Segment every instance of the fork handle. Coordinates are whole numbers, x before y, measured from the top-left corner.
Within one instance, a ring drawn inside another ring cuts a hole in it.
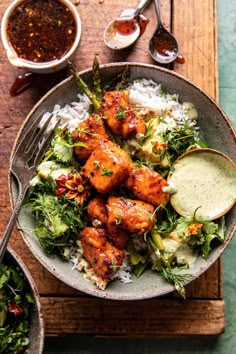
[[[20,190],[17,199],[15,206],[13,210],[7,226],[1,240],[0,241],[0,264],[2,263],[5,252],[11,235],[16,222],[16,220],[23,202],[26,192],[27,189],[23,189],[25,190]]]

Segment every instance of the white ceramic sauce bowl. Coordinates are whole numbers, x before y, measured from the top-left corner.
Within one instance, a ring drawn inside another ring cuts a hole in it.
[[[68,60],[72,60],[78,48],[80,42],[81,34],[81,22],[79,14],[75,6],[68,0],[60,0],[71,12],[74,18],[76,25],[76,30],[75,39],[70,49],[63,56],[58,59],[52,61],[42,62],[35,62],[23,59],[18,56],[16,52],[13,48],[8,37],[7,32],[8,22],[10,17],[14,11],[24,0],[14,0],[11,4],[6,10],[2,19],[1,28],[1,36],[3,45],[6,51],[7,56],[10,63],[15,67],[27,70],[31,72],[46,74],[47,73],[53,73],[59,71],[65,67],[66,67]]]

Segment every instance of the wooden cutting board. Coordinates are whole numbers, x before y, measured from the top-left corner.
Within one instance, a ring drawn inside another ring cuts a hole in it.
[[[99,336],[134,337],[181,336],[204,335],[216,335],[222,333],[225,325],[224,308],[224,301],[222,297],[222,270],[221,259],[212,265],[210,269],[187,287],[187,300],[183,300],[174,292],[170,296],[141,301],[120,302],[95,298],[79,292],[67,286],[54,277],[37,262],[24,244],[19,233],[15,230],[11,240],[11,244],[21,257],[31,272],[40,292],[43,309],[47,335],[80,334]],[[217,100],[218,96],[217,36],[216,15],[216,0],[161,0],[162,19],[166,28],[171,29],[177,38],[179,43],[180,52],[186,60],[185,64],[174,63],[170,68],[190,79]],[[148,42],[155,29],[156,23],[154,4],[150,4],[145,10],[145,14],[150,20],[146,31],[134,46],[123,51],[115,52],[107,48],[103,42],[103,31],[106,25],[125,8],[136,8],[138,0],[119,0],[115,1],[81,0],[78,8],[82,23],[82,37],[80,47],[74,62],[78,70],[91,67],[95,53],[101,63],[128,61],[132,61],[155,64],[148,53]],[[34,85],[17,97],[10,97],[9,90],[15,78],[20,72],[9,64],[2,46],[0,44],[0,104],[1,108],[0,131],[0,169],[0,234],[4,230],[10,214],[9,195],[7,185],[7,178],[10,153],[17,133],[25,117],[39,98],[57,83],[69,75],[67,70],[51,75],[36,77]],[[2,0],[0,4],[0,14],[1,18],[11,0]]]

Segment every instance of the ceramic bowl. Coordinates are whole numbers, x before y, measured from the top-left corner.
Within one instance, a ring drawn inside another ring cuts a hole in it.
[[[77,29],[75,39],[73,44],[69,51],[63,55],[60,59],[47,62],[37,63],[19,58],[10,43],[8,37],[7,33],[7,29],[9,18],[13,12],[24,0],[14,0],[11,4],[6,10],[2,19],[1,28],[1,32],[2,42],[6,52],[9,62],[14,66],[18,68],[24,69],[30,72],[41,73],[41,74],[52,73],[56,72],[66,67],[68,60],[72,60],[75,55],[79,45],[81,36],[81,22],[79,14],[76,8],[70,0],[60,0],[71,12],[75,20]]]
[[[199,123],[202,133],[202,138],[207,141],[211,148],[221,151],[229,156],[232,160],[236,161],[236,136],[230,121],[220,107],[205,93],[191,82],[179,75],[169,70],[151,65],[136,63],[114,63],[101,66],[101,76],[104,83],[108,82],[124,69],[128,64],[130,71],[130,80],[142,78],[151,79],[162,84],[162,87],[171,93],[178,93],[181,102],[191,101],[195,106],[199,114]],[[72,264],[63,262],[58,257],[49,257],[43,252],[37,239],[32,233],[21,232],[23,239],[34,255],[48,270],[62,281],[74,288],[86,293],[99,297],[112,299],[125,300],[144,299],[166,294],[174,290],[173,286],[164,281],[161,276],[151,271],[147,271],[139,278],[133,278],[133,282],[129,284],[123,284],[118,281],[111,282],[105,291],[99,290],[83,278],[82,274],[76,271],[72,271]],[[25,121],[17,138],[13,150],[13,154],[21,135],[33,122],[42,110],[48,111],[52,111],[55,104],[60,104],[62,108],[65,104],[76,100],[79,90],[73,78],[69,77],[49,91],[36,105],[29,114]],[[192,279],[196,278],[210,267],[222,253],[232,237],[236,226],[236,205],[226,215],[226,219],[227,234],[224,244],[214,249],[206,260],[200,257],[196,261],[193,268],[187,271],[192,275]],[[19,224],[21,229],[34,229],[34,219],[29,211],[23,208],[22,209],[19,216]],[[92,70],[89,69],[81,72],[81,76],[87,84],[92,86]],[[10,189],[13,203],[17,194],[17,187],[13,180],[11,180]]]
[[[44,345],[44,324],[42,314],[42,310],[41,306],[38,292],[35,283],[28,270],[21,259],[19,257],[9,246],[4,256],[3,263],[7,265],[12,265],[18,267],[23,273],[28,282],[30,288],[35,302],[35,305],[30,315],[30,326],[29,339],[30,343],[26,350],[21,354],[42,354]]]

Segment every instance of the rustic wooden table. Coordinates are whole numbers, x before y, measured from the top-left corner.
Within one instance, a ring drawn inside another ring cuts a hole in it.
[[[109,301],[92,297],[77,291],[65,285],[44,269],[35,259],[23,242],[19,233],[15,230],[11,240],[11,245],[23,259],[33,276],[40,292],[46,328],[46,335],[78,334],[100,336],[133,337],[181,336],[204,335],[217,335],[224,331],[225,322],[224,309],[224,302],[222,292],[222,277],[221,260],[217,261],[209,270],[187,287],[187,301],[182,300],[174,293],[167,297],[135,302],[129,302]],[[178,39],[181,54],[185,57],[186,61],[183,65],[175,63],[172,69],[190,79],[217,100],[218,96],[217,38],[216,23],[216,0],[161,0],[161,8],[164,25],[173,32]],[[154,63],[148,53],[148,42],[156,26],[156,18],[154,10],[154,4],[150,4],[145,11],[145,15],[151,20],[145,32],[135,45],[128,49],[118,52],[114,52],[106,47],[103,42],[103,31],[106,24],[126,8],[133,8],[137,6],[138,0],[119,0],[115,1],[81,0],[78,8],[82,23],[82,35],[80,47],[74,62],[77,68],[82,70],[91,66],[95,53],[101,63],[124,61]],[[20,95],[14,98],[10,96],[9,91],[12,84],[19,71],[10,65],[0,43],[0,104],[1,108],[0,131],[1,146],[0,153],[0,234],[2,234],[10,214],[9,194],[7,187],[8,170],[10,153],[17,133],[26,116],[33,106],[49,89],[68,75],[66,70],[54,75],[38,76],[32,86]],[[1,18],[11,0],[2,0],[0,4],[0,16]]]

